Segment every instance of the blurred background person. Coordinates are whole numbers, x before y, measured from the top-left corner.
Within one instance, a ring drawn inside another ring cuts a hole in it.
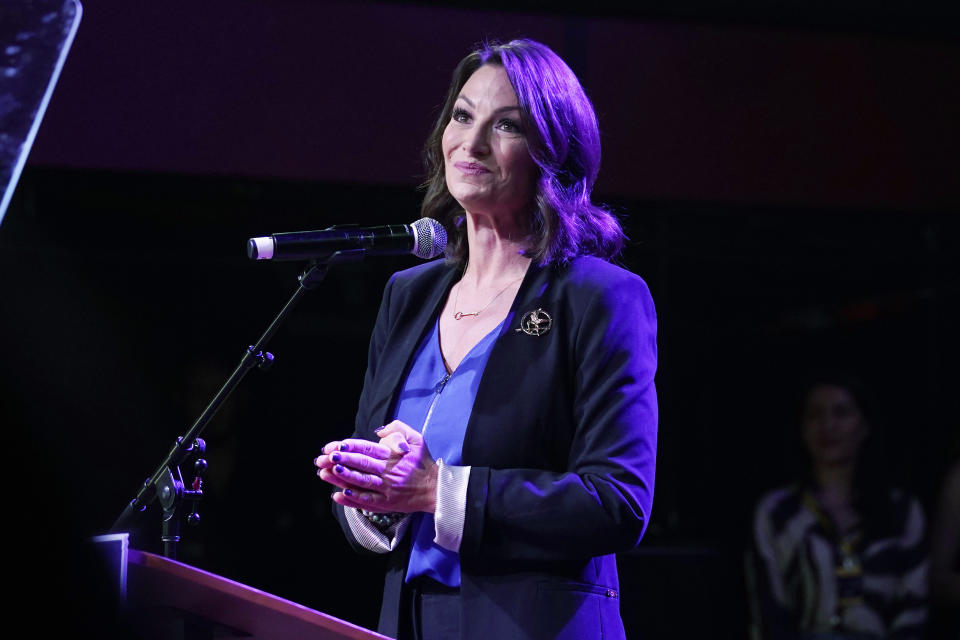
[[[747,557],[747,577],[751,618],[750,634],[753,639],[844,639],[877,638],[918,639],[924,637],[928,613],[928,562],[924,513],[918,500],[888,482],[889,470],[883,465],[879,417],[871,397],[859,379],[842,373],[817,377],[806,389],[801,418],[801,434],[805,458],[804,472],[796,483],[764,494],[756,508],[753,527],[753,545]]]

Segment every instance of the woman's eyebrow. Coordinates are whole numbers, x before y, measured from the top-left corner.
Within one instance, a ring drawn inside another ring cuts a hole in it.
[[[494,113],[499,113],[501,112],[514,110],[519,111],[520,109],[519,105],[510,105],[501,107],[495,110]],[[475,108],[475,103],[464,95],[460,94],[458,97],[458,100],[462,100],[468,104],[471,108]]]

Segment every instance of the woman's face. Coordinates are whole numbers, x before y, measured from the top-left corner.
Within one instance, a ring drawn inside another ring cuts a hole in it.
[[[484,65],[472,74],[461,90],[442,138],[446,184],[451,194],[469,213],[516,217],[533,202],[539,169],[529,154],[525,133],[521,126],[521,115],[516,94],[503,67],[496,65]]]
[[[813,388],[808,396],[802,421],[803,438],[815,466],[831,466],[851,463],[855,462],[859,449],[868,432],[868,426],[859,407],[851,394],[842,387],[830,385],[821,385]]]

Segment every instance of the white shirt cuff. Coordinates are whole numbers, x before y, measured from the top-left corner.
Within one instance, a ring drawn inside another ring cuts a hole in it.
[[[465,466],[445,465],[441,459],[437,461],[439,467],[438,474],[436,505],[436,510],[434,515],[435,527],[435,535],[434,542],[440,546],[451,551],[458,552],[461,544],[464,526],[468,484],[471,467]]]
[[[376,553],[386,553],[395,549],[409,526],[410,518],[409,514],[385,530],[381,530],[362,514],[359,510],[344,506],[344,514],[351,531],[358,542],[365,548]]]

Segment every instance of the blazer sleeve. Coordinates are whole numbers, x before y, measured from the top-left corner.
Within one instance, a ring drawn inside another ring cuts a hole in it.
[[[462,559],[481,558],[527,561],[560,561],[578,557],[604,555],[635,548],[648,525],[653,497],[657,432],[657,405],[654,378],[656,366],[656,317],[653,302],[645,283],[631,273],[599,287],[568,315],[579,320],[570,330],[573,370],[564,373],[571,382],[572,436],[562,470],[473,466],[469,479],[464,534],[460,550]],[[525,401],[519,393],[515,402]]]

